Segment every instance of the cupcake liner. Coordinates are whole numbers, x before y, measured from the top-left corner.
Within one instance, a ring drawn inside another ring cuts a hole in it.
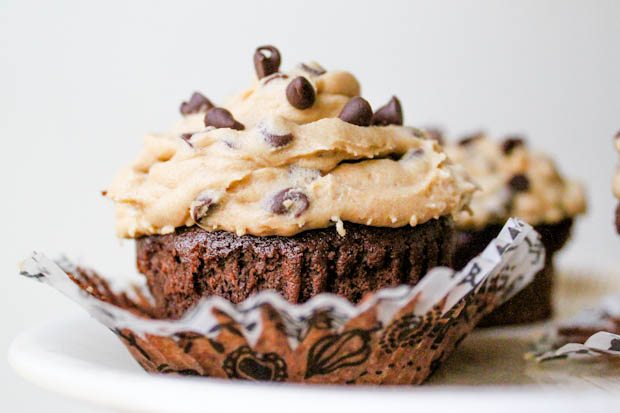
[[[107,282],[93,271],[75,266],[66,260],[55,262],[36,252],[22,263],[22,275],[47,283],[78,303],[119,337],[139,364],[148,372],[238,379],[341,384],[420,384],[443,362],[473,328],[480,319],[526,286],[544,265],[544,249],[537,234],[532,227],[516,219],[510,219],[500,233],[481,254],[458,272],[445,268],[434,268],[416,285],[382,289],[368,296],[357,306],[334,294],[321,294],[302,304],[291,304],[274,291],[263,291],[236,305],[217,296],[206,298],[178,320],[155,319],[150,296],[139,289],[117,292],[112,290]]]
[[[536,351],[527,356],[538,362],[570,358],[584,358],[604,356],[620,356],[620,295],[606,297],[597,308],[584,310],[571,319],[559,324],[542,337],[536,346]]]

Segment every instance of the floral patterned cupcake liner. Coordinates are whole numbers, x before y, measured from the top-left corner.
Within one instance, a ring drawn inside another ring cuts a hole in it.
[[[22,275],[50,285],[81,305],[94,317],[117,335],[136,360],[146,371],[154,373],[284,382],[347,384],[421,384],[448,357],[482,317],[507,300],[528,284],[544,264],[544,249],[537,234],[532,227],[517,219],[510,219],[500,233],[481,254],[458,272],[445,268],[434,268],[416,285],[381,289],[355,305],[343,298],[332,294],[321,294],[302,304],[291,304],[273,291],[262,292],[236,305],[217,296],[206,298],[179,320],[155,319],[149,295],[138,289],[120,292],[113,291],[106,280],[92,271],[73,265],[66,260],[55,262],[36,252],[22,263]]]

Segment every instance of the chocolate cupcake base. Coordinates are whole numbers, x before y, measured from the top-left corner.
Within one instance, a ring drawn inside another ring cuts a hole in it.
[[[203,297],[216,295],[237,303],[260,291],[268,289],[276,290],[290,303],[301,303],[320,293],[329,292],[343,297],[354,303],[359,302],[365,294],[386,287],[404,284],[415,285],[433,266],[450,266],[453,249],[453,225],[450,218],[443,217],[414,227],[384,228],[345,223],[346,236],[340,236],[334,228],[307,231],[291,237],[270,236],[262,237],[249,235],[239,236],[226,232],[210,232],[197,227],[181,228],[172,234],[143,237],[137,240],[137,269],[146,276],[149,288],[155,300],[160,317],[178,318]]]
[[[541,235],[541,240],[546,249],[545,265],[536,275],[533,281],[520,292],[480,321],[479,326],[495,326],[527,323],[545,320],[551,317],[553,311],[552,306],[552,291],[554,267],[553,260],[555,252],[562,248],[570,236],[573,219],[566,219],[555,224],[546,224],[534,226],[535,230]],[[497,234],[501,229],[503,225],[489,225],[482,230],[470,231],[461,231],[457,230],[455,252],[453,258],[453,265],[455,269],[463,268],[471,259],[483,251],[488,244]]]

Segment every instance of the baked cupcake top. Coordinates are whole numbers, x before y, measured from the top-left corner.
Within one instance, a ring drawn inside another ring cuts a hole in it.
[[[474,181],[480,186],[480,191],[475,192],[470,204],[471,213],[465,212],[459,213],[456,218],[457,227],[464,229],[479,229],[490,224],[502,224],[510,217],[518,217],[533,225],[556,223],[584,212],[586,206],[584,191],[581,185],[561,176],[552,159],[545,155],[531,150],[523,139],[518,137],[509,137],[502,141],[495,141],[482,134],[476,134],[447,145],[445,150],[453,161],[462,165]]]
[[[223,230],[240,234],[291,236],[302,231],[334,225],[343,234],[342,221],[385,227],[414,226],[435,218],[456,213],[466,206],[475,188],[461,168],[452,164],[438,143],[420,130],[404,126],[400,102],[394,97],[384,106],[373,112],[368,102],[359,97],[360,85],[351,73],[340,71],[327,71],[315,63],[301,64],[286,73],[279,71],[280,55],[276,48],[265,46],[257,49],[254,58],[257,78],[251,87],[218,106],[198,92],[181,105],[182,119],[170,133],[146,135],[144,148],[133,163],[121,171],[105,193],[116,203],[118,236],[125,237],[171,233],[178,227],[196,225],[208,230]]]

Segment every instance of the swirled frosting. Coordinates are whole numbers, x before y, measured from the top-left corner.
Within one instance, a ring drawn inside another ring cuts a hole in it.
[[[446,151],[453,161],[462,165],[474,181],[480,186],[480,190],[473,195],[470,205],[471,213],[459,213],[456,218],[457,227],[465,229],[479,229],[489,224],[504,223],[508,217],[518,217],[533,225],[556,223],[584,212],[586,205],[583,187],[579,184],[561,176],[552,159],[543,154],[531,150],[522,139],[509,139],[502,142],[480,135],[457,143],[451,143],[446,146]]]
[[[360,86],[354,76],[347,72],[319,70],[317,64],[305,64],[285,73],[279,72],[255,81],[253,86],[232,98],[223,106],[244,129],[204,127],[205,112],[186,115],[170,133],[146,135],[144,149],[132,164],[120,172],[106,193],[115,202],[117,213],[117,234],[123,238],[174,232],[175,228],[197,224],[208,230],[223,230],[240,234],[291,236],[302,231],[334,225],[342,231],[342,221],[385,227],[414,226],[435,218],[456,213],[466,206],[475,188],[461,168],[451,163],[439,144],[417,129],[401,126],[357,126],[339,119],[338,115],[351,98],[360,94]],[[316,98],[311,107],[301,110],[292,106],[286,96],[288,83],[299,75],[305,77],[314,89]]]

